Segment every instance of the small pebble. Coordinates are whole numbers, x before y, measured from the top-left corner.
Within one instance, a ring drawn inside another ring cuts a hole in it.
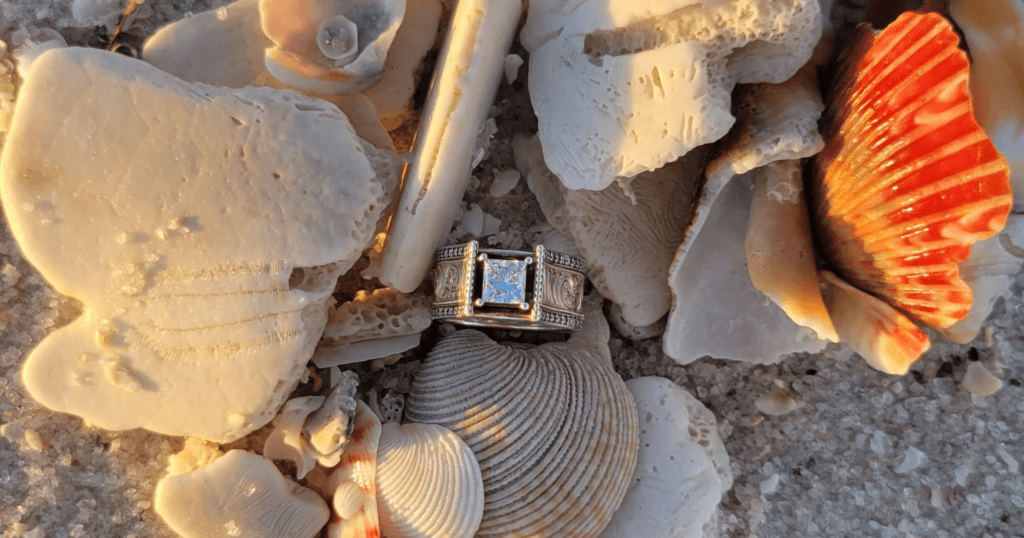
[[[761,495],[767,495],[775,492],[778,488],[780,480],[780,476],[776,473],[759,483],[759,488]]]
[[[980,362],[971,362],[968,366],[966,373],[961,384],[963,388],[973,395],[983,397],[993,396],[1002,386],[1002,381],[998,378],[990,373]]]
[[[504,61],[504,71],[507,83],[511,85],[517,80],[520,67],[524,64],[523,58],[516,54],[508,54]]]
[[[40,452],[45,449],[45,444],[37,432],[33,430],[26,430],[24,433],[24,437],[30,449],[35,451]]]
[[[762,413],[773,416],[779,416],[791,412],[799,407],[799,403],[778,387],[774,387],[755,401],[755,407]]]
[[[997,449],[996,452],[1005,463],[1010,473],[1017,473],[1019,470],[1019,465],[1018,460],[1011,455],[1001,444]]]
[[[904,455],[903,461],[899,464],[895,470],[896,474],[904,474],[923,465],[927,460],[927,455],[923,452],[913,447],[908,447]]]

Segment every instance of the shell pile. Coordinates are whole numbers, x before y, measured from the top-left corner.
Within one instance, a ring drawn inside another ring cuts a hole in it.
[[[473,451],[480,465],[485,491],[485,507],[477,537],[521,536],[598,537],[624,497],[637,456],[638,426],[633,398],[605,357],[572,343],[552,343],[525,350],[500,345],[476,330],[461,330],[440,341],[424,361],[409,394],[406,418],[415,422],[439,424],[455,432]]]

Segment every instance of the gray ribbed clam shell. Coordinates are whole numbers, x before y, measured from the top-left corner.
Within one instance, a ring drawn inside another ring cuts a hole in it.
[[[443,425],[458,435],[476,455],[484,482],[485,507],[477,537],[597,537],[622,501],[636,461],[638,432],[635,404],[623,381],[598,354],[568,343],[549,344],[530,349],[513,349],[494,342],[476,330],[461,330],[440,341],[420,367],[407,402],[406,420]]]

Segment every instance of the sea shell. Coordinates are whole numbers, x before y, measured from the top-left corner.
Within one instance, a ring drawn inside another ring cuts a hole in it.
[[[638,438],[636,407],[622,379],[612,370],[607,345],[609,331],[602,315],[590,309],[584,329],[567,342],[520,349],[498,344],[476,330],[460,330],[441,340],[424,361],[412,384],[406,416],[410,421],[439,424],[454,431],[475,453],[484,480],[485,506],[478,537],[538,536],[595,537],[600,534],[625,494],[636,459]]]
[[[389,49],[405,16],[405,0],[260,0],[260,13],[264,33],[277,46],[265,49],[265,61],[268,71],[277,79],[290,86],[304,91],[325,94],[343,94],[359,92],[377,84],[382,78]]]
[[[313,491],[286,479],[272,462],[254,454],[239,450],[233,450],[197,469],[164,477],[157,485],[154,497],[154,509],[175,532],[186,538],[205,538],[227,536],[251,536],[311,538],[319,534],[328,519],[329,511],[323,500]]]
[[[367,405],[357,399],[357,407],[354,419],[354,428],[344,449],[340,462],[332,471],[328,480],[327,490],[331,495],[332,514],[328,527],[327,538],[380,538],[376,493],[377,454],[381,428],[381,422]]]
[[[0,187],[6,219],[26,256],[59,293],[81,299],[85,312],[71,323],[47,336],[25,361],[21,377],[33,397],[52,409],[78,414],[94,425],[117,430],[142,427],[170,435],[194,435],[221,442],[233,441],[269,422],[299,381],[326,322],[326,312],[338,275],[349,269],[372,240],[389,184],[398,180],[397,158],[358,138],[343,115],[330,104],[293,93],[252,87],[235,90],[185,82],[144,62],[95,49],[69,48],[48,51],[36,60],[26,80],[0,162]]]
[[[859,28],[842,57],[823,122],[826,147],[816,158],[811,186],[813,225],[825,257],[836,273],[851,283],[936,329],[950,326],[969,312],[972,292],[959,276],[958,264],[968,258],[973,242],[995,235],[1004,225],[1012,204],[1008,165],[974,119],[967,82],[969,65],[951,25],[940,14],[906,12],[877,36],[866,25]]]
[[[377,456],[377,499],[381,530],[385,536],[393,538],[471,538],[479,527],[484,510],[484,489],[480,470],[474,455],[467,445],[448,429],[432,424],[407,424],[385,423],[382,428]]]
[[[781,83],[791,77],[810,57],[821,31],[821,17],[817,0],[727,0],[711,2],[687,2],[656,0],[609,1],[605,0],[532,0],[521,41],[529,53],[529,87],[531,101],[539,121],[539,134],[548,166],[568,189],[602,190],[621,177],[632,177],[675,161],[699,146],[714,142],[726,135],[735,120],[731,112],[731,94],[736,84]]]

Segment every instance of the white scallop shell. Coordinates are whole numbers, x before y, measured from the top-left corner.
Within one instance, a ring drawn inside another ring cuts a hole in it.
[[[357,400],[357,407],[354,419],[354,428],[346,445],[339,464],[331,473],[328,483],[328,490],[332,496],[332,516],[328,526],[327,538],[380,538],[376,496],[377,451],[381,430],[380,420],[365,403]]]
[[[377,504],[381,530],[384,535],[393,538],[471,538],[479,527],[484,510],[484,488],[480,470],[472,451],[459,437],[446,428],[432,424],[405,424],[387,423],[383,425],[377,457]]]
[[[461,330],[441,340],[424,361],[409,394],[406,416],[411,421],[440,424],[452,430],[471,448],[478,459],[484,483],[485,507],[477,537],[522,536],[597,537],[623,499],[637,457],[638,431],[636,411],[631,394],[604,356],[577,339],[525,349],[515,349],[498,344],[476,330]],[[592,325],[604,316],[586,316]],[[607,326],[602,333],[607,343]]]

